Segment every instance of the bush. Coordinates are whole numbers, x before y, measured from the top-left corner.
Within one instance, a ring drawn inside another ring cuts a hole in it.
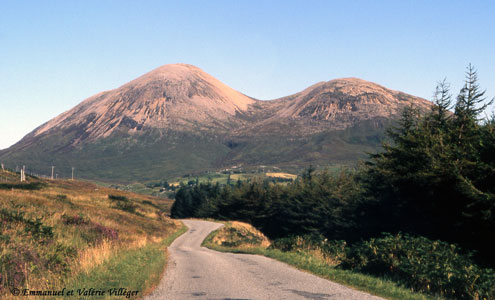
[[[459,299],[495,299],[495,270],[479,267],[472,258],[473,253],[464,251],[456,245],[440,241],[435,241],[422,237],[415,237],[404,234],[394,234],[384,233],[380,238],[374,238],[349,245],[345,241],[335,240],[328,240],[318,235],[291,236],[274,240],[270,247],[284,251],[303,252],[318,251],[333,264],[338,264],[342,268],[384,277],[407,286],[418,292],[441,295],[448,298]]]
[[[3,207],[0,211],[0,221],[4,222],[5,224],[10,223],[22,223],[24,226],[24,231],[26,234],[30,234],[34,237],[40,240],[47,239],[51,239],[53,236],[53,227],[46,225],[42,224],[42,218],[30,219],[24,217],[24,212],[15,210],[9,210]]]
[[[89,220],[85,219],[84,217],[80,215],[70,216],[64,214],[61,218],[64,224],[69,225],[85,225],[89,224]]]
[[[117,231],[111,228],[96,223],[93,227],[92,230],[98,233],[103,237],[108,240],[116,240],[119,238],[118,233]]]
[[[61,218],[62,222],[66,225],[73,225],[78,226],[78,230],[82,238],[89,244],[95,245],[100,243],[104,240],[118,240],[119,236],[117,231],[113,229],[92,221],[89,219],[81,215],[76,215],[72,216],[64,214]],[[60,250],[64,250],[63,246]]]
[[[58,243],[49,248],[48,252],[45,255],[45,260],[47,265],[46,267],[51,270],[55,270],[60,273],[65,274],[71,271],[69,262],[77,257],[77,252],[76,248],[59,243]]]
[[[53,232],[53,227],[45,225],[41,222],[41,218],[36,218],[38,219],[31,220],[27,219],[23,222],[25,222],[25,232],[32,235],[34,237],[41,240],[42,239],[49,239],[53,238],[54,233]]]
[[[124,196],[114,195],[108,195],[108,197],[112,202],[116,203],[114,207],[115,208],[132,213],[136,213],[136,210],[137,206],[131,202],[128,198]]]
[[[23,286],[27,280],[25,271],[25,267],[27,263],[39,265],[41,262],[39,255],[33,249],[28,246],[24,245],[15,245],[11,251],[5,251],[5,250],[0,253],[0,269],[2,272],[2,280],[0,283],[0,291],[5,288],[16,287]]]
[[[493,280],[495,275],[494,270],[481,268],[473,262],[471,252],[464,253],[458,246],[440,241],[433,241],[423,237],[413,237],[406,234],[384,234],[383,236],[358,243],[348,248],[347,256],[340,265],[344,268],[361,271],[372,274],[385,276],[403,283],[417,291],[426,293],[439,294],[446,297],[458,299],[494,299],[495,293],[495,285]]]
[[[136,210],[137,206],[132,203],[128,201],[124,202],[117,202],[115,208],[132,213],[136,213]]]
[[[14,189],[33,190],[38,190],[40,189],[45,185],[40,182],[33,182],[31,183],[0,183],[0,189],[7,189],[5,190]]]
[[[155,208],[160,209],[160,206],[159,206],[148,200],[143,200],[142,202],[143,204],[151,206]]]
[[[277,249],[283,251],[298,251],[296,252],[315,251],[321,253],[324,258],[333,265],[339,264],[346,255],[346,249],[347,245],[346,241],[340,240],[329,240],[321,235],[306,235],[304,236],[291,236],[277,239],[272,242],[271,248]]]
[[[100,244],[104,240],[110,240],[108,241],[118,240],[119,238],[118,232],[114,229],[105,226],[98,223],[94,223],[90,221],[90,222],[85,224],[81,228],[80,232],[81,236],[88,244],[95,245]]]
[[[296,250],[298,247],[297,236],[288,236],[290,237],[279,238],[273,241],[271,247],[271,248],[278,249],[286,252]]]
[[[118,195],[115,195],[109,194],[108,197],[110,200],[115,201],[122,201],[126,202],[128,201],[127,197]]]

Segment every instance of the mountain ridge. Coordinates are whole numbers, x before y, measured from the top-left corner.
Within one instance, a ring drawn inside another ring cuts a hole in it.
[[[117,171],[122,169],[117,158],[125,159],[126,163],[143,170],[154,165],[150,162],[162,161],[163,170],[155,170],[156,176],[216,169],[235,164],[250,166],[261,164],[302,166],[309,164],[328,164],[354,161],[363,155],[359,152],[379,149],[379,141],[387,124],[396,119],[404,107],[411,105],[426,109],[431,105],[430,101],[357,78],[341,78],[317,83],[295,94],[271,100],[259,100],[238,92],[197,67],[185,64],[173,64],[159,67],[115,89],[99,93],[84,100],[76,106],[41,125],[11,147],[0,151],[0,162],[23,164],[44,168],[51,164],[82,165],[82,175],[91,178],[101,178],[103,173],[116,179],[121,178]],[[105,159],[112,162],[104,173],[100,169],[106,163],[97,164]]]

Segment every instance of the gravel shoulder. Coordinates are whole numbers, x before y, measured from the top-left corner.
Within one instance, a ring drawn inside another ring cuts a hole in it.
[[[263,256],[244,254],[237,254],[218,252],[201,246],[202,241],[211,232],[222,226],[222,224],[211,222],[195,220],[182,220],[189,230],[173,242],[169,249],[169,263],[164,277],[153,293],[144,299],[220,299],[308,299],[384,299],[364,293],[298,270],[288,265]]]

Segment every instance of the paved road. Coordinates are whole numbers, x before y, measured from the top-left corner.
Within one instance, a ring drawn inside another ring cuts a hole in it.
[[[298,270],[283,263],[261,256],[253,255],[224,253],[211,250],[200,246],[205,237],[212,231],[223,225],[217,223],[193,220],[183,220],[184,224],[190,228],[187,232],[173,242],[169,248],[170,260],[164,277],[155,291],[144,299],[165,299],[169,300],[196,299],[218,299],[222,300],[247,299],[322,299],[381,299]]]

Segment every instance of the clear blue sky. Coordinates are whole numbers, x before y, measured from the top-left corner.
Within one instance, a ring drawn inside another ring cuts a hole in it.
[[[461,86],[466,65],[472,62],[479,70],[480,83],[490,97],[495,96],[495,1],[216,1],[14,1],[0,0],[0,149],[10,146],[36,127],[98,92],[115,88],[161,65],[180,62],[196,65],[237,90],[259,99],[271,99],[297,92],[316,82],[342,77],[357,77],[376,82],[390,88],[430,99],[436,82],[446,77],[456,93]]]

